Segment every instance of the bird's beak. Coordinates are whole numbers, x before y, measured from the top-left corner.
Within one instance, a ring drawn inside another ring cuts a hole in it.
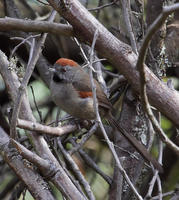
[[[55,72],[57,71],[53,68],[49,68],[49,71],[51,72]]]

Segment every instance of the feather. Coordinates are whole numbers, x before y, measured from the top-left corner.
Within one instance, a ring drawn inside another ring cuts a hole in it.
[[[79,81],[75,81],[75,77],[72,83],[73,86],[76,91],[78,91],[80,97],[82,98],[86,98],[94,96],[92,94],[91,82],[89,78],[88,74],[84,73],[85,78],[86,82],[86,84],[81,84],[81,80],[82,81],[84,80],[84,76],[82,80],[76,79]],[[112,109],[112,106],[108,99],[102,90],[98,82],[94,79],[94,82],[96,86],[96,93],[99,106],[103,107],[110,110]]]
[[[61,58],[57,60],[56,63],[57,64],[59,64],[61,66],[70,66],[75,67],[79,65],[74,61],[69,59],[63,58]]]

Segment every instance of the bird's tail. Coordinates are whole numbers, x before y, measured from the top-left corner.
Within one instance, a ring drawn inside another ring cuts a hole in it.
[[[155,168],[161,173],[163,173],[163,169],[161,164],[153,157],[151,155],[147,150],[144,145],[139,142],[133,135],[131,135],[120,126],[117,122],[112,115],[111,113],[108,118],[107,116],[107,119],[111,125],[112,126],[118,130],[128,141],[143,157],[146,160],[152,163]]]

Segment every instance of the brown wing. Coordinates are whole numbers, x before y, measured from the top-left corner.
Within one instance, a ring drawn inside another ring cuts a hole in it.
[[[88,97],[92,97],[92,93],[91,82],[88,74],[84,72],[83,77],[83,79],[80,78],[82,77],[78,77],[77,80],[79,81],[75,81],[75,77],[73,80],[73,82],[72,84],[75,89],[79,92],[80,97],[84,98]],[[99,105],[100,106],[108,109],[108,110],[112,108],[112,106],[108,99],[102,90],[98,82],[94,79],[94,82],[96,86],[96,92]],[[85,80],[87,84],[83,84],[84,76],[85,78]]]

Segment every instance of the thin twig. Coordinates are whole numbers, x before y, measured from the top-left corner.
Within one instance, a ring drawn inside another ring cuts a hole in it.
[[[96,17],[95,15],[96,19],[99,19],[99,14],[100,16],[101,9],[100,9],[96,11]],[[96,7],[102,6],[103,0],[98,0],[98,6]]]
[[[93,161],[87,153],[85,153],[85,151],[81,149],[78,150],[78,151],[81,156],[88,166],[90,167],[95,171],[102,176],[105,181],[110,185],[112,183],[112,179],[102,171],[100,169],[97,164]],[[73,138],[70,138],[70,141],[75,148],[77,145],[78,145]]]
[[[19,47],[23,44],[28,41],[28,44],[31,45],[31,44],[28,40],[32,39],[33,38],[40,37],[40,34],[36,34],[38,35],[31,35],[28,37],[24,39],[19,37],[15,37],[11,38],[12,40],[17,39],[22,39],[22,43],[21,41],[18,45],[15,46],[10,55],[9,59],[10,61],[12,57]]]
[[[96,63],[96,64],[93,62],[95,64],[93,65],[96,72],[97,79],[101,86],[103,91],[108,98],[110,94],[109,95],[109,91],[108,89],[105,81],[103,76],[102,69],[104,67],[102,63],[100,62]],[[94,60],[98,60],[97,54],[95,51]]]
[[[138,59],[136,66],[139,71],[140,75],[141,95],[141,99],[143,103],[144,108],[148,116],[152,123],[154,129],[158,134],[163,142],[170,148],[179,156],[179,147],[176,145],[167,137],[154,116],[149,103],[146,91],[146,84],[145,65],[144,66],[145,61],[146,53],[150,42],[154,34],[165,21],[168,16],[169,15],[173,12],[177,10],[179,10],[179,3],[176,3],[176,4],[169,6],[163,8],[163,11],[157,18],[149,28],[149,29],[145,37],[141,47]]]
[[[83,68],[90,65],[88,64],[90,63],[81,45],[77,39],[77,38],[74,37],[74,40],[79,47],[83,57],[86,62],[85,66],[84,64],[83,67]],[[91,69],[94,71],[95,71],[93,68]]]
[[[170,196],[176,193],[174,192],[176,191],[172,191],[164,193],[163,192],[162,197]],[[158,200],[158,196],[154,196],[156,197],[152,197],[151,200]]]
[[[78,179],[79,181],[82,185],[87,195],[90,200],[95,200],[95,198],[92,192],[89,184],[85,179],[81,173],[78,166],[77,165],[73,160],[69,153],[65,150],[62,144],[60,139],[58,139],[58,146],[60,149],[64,157],[67,161],[69,164],[75,175]]]
[[[146,199],[146,200],[150,198],[151,198],[152,193],[154,188],[155,183],[157,179],[158,177],[159,179],[158,170],[154,170],[154,174],[149,184],[149,188],[147,193],[144,199]],[[163,145],[161,141],[159,141],[159,155],[158,159],[159,163],[162,163],[163,151]],[[159,188],[161,189],[160,185]]]
[[[158,199],[161,200],[162,200],[162,191],[161,180],[159,176],[157,176],[158,192]]]
[[[100,59],[94,60],[93,62],[94,64],[98,62],[105,61],[108,59],[102,58]]]
[[[132,190],[135,194],[139,200],[143,200],[142,196],[140,195],[134,186],[126,172],[122,166],[119,160],[117,155],[113,144],[109,139],[103,125],[99,115],[98,116],[99,124],[104,136],[107,143],[109,147],[116,162],[119,170],[120,170],[121,173],[124,177],[127,183],[128,183]]]
[[[35,51],[35,40],[33,37],[32,41],[32,44],[30,49],[30,53],[27,68],[25,74],[18,92],[16,101],[14,102],[14,106],[12,115],[11,122],[10,136],[14,139],[16,139],[16,128],[17,120],[21,104],[23,93],[24,95],[25,90],[31,75],[35,66],[30,63],[33,62],[32,57],[33,51]],[[39,54],[33,54],[36,56]]]
[[[26,43],[30,46],[31,46],[31,42],[27,40],[26,41],[27,38],[24,39],[23,37],[12,37],[9,39],[14,40],[19,40],[24,41],[25,40],[25,44]]]
[[[109,97],[109,90],[107,88],[106,83],[103,77],[102,72],[102,68],[104,68],[104,67],[100,61],[98,64],[97,60],[98,61],[103,59],[99,59],[96,52],[95,53],[93,60],[93,65],[94,63],[92,70],[96,72],[97,79],[100,84],[100,87],[101,85],[103,92],[107,95],[105,96]],[[90,52],[90,47],[87,45],[83,45],[83,49],[84,48],[87,55],[89,58],[89,55],[88,55]],[[92,67],[89,64],[88,58],[87,60],[85,57],[85,60],[87,64],[83,65],[82,68],[86,67],[86,66],[90,67],[88,66]]]
[[[39,116],[39,117],[41,124],[43,120],[42,119],[42,114],[38,107],[35,97],[34,91],[32,86],[30,86],[32,93],[34,104],[36,109]]]
[[[46,3],[41,0],[37,0],[38,2],[46,6],[50,6],[50,5]]]
[[[107,7],[111,6],[117,3],[118,0],[114,0],[113,2],[105,4],[101,6],[94,8],[88,9],[88,11],[95,11],[100,10]]]
[[[97,62],[106,61],[106,59],[104,58],[103,59],[98,59],[93,61],[93,64],[97,63]],[[83,68],[89,65],[88,64],[84,64],[82,67]],[[77,44],[79,46],[80,44],[79,43]],[[84,52],[83,48],[81,47]],[[86,57],[86,59],[88,58]],[[79,45],[78,44],[79,44]],[[81,50],[81,49],[80,50]],[[85,60],[86,61],[86,60]]]
[[[159,140],[159,155],[158,160],[160,164],[162,164],[163,154],[163,144],[161,140]],[[159,200],[162,200],[162,189],[160,176],[158,174],[157,178],[158,190],[159,195],[157,196],[159,196]]]
[[[86,133],[84,137],[83,137],[81,142],[75,145],[75,146],[72,150],[71,149],[69,153],[72,155],[74,153],[80,149],[87,141],[93,134],[96,130],[98,127],[98,123],[95,123],[88,132],[87,135]]]
[[[133,50],[137,55],[138,53],[136,41],[133,30],[132,31],[132,26],[130,18],[130,0],[121,0],[123,13],[124,17],[124,20],[129,34],[130,42]]]

